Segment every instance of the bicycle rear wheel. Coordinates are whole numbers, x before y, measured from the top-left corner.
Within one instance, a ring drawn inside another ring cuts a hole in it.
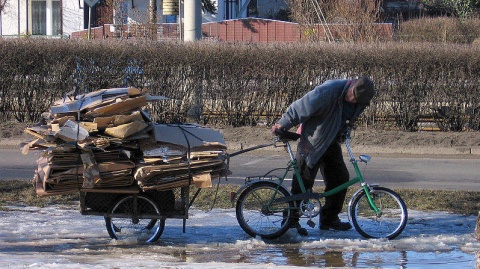
[[[274,239],[284,234],[289,229],[290,223],[291,210],[294,206],[293,202],[270,203],[275,199],[287,197],[291,194],[282,186],[278,186],[278,184],[273,182],[257,182],[246,188],[239,197],[236,204],[236,216],[240,226],[246,233],[253,237],[260,236],[265,239]]]
[[[111,238],[119,240],[133,239],[142,242],[154,242],[158,240],[163,232],[165,225],[165,219],[155,218],[156,216],[160,216],[161,213],[157,205],[153,200],[146,196],[140,195],[136,196],[136,202],[134,194],[120,198],[108,212],[113,215],[110,217],[105,217],[106,227]]]
[[[383,238],[394,239],[403,231],[407,223],[408,215],[406,205],[399,195],[390,189],[382,187],[372,187],[370,194],[376,207],[381,210],[381,214],[377,215],[371,207],[367,197],[363,190],[354,198],[352,203],[349,207],[352,222],[357,231],[363,236],[367,238]]]

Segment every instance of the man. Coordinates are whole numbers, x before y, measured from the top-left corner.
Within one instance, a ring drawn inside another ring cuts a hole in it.
[[[345,129],[354,122],[368,105],[375,94],[374,83],[367,77],[361,77],[357,79],[346,80],[329,80],[318,86],[301,98],[291,104],[278,122],[271,129],[273,134],[279,129],[287,130],[297,125],[301,126],[301,135],[296,156],[301,176],[307,190],[311,190],[319,168],[325,181],[325,191],[328,191],[348,181],[349,173],[342,156],[341,143]],[[345,190],[326,198],[325,203],[321,210],[320,221],[320,229],[325,230],[331,229],[344,231],[352,228],[349,222],[341,222],[338,216],[342,209],[347,190]],[[308,234],[306,230],[300,226],[298,216],[295,216],[291,228],[296,228],[299,234],[304,235]],[[297,179],[294,175],[291,190],[292,194],[302,193]]]

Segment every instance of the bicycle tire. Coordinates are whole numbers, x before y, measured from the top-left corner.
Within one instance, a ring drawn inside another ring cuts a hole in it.
[[[387,188],[381,187],[372,187],[372,191],[370,193],[375,204],[382,212],[381,216],[379,216],[374,212],[369,203],[364,190],[358,192],[357,196],[352,199],[353,202],[349,206],[351,220],[356,230],[365,238],[382,238],[393,239],[400,235],[406,226],[408,215],[407,209],[405,204],[401,197],[395,192]]]
[[[134,218],[134,195],[128,195],[120,198],[111,208],[108,212],[113,215],[109,217],[105,217],[106,228],[111,238],[119,240],[135,239],[138,242],[154,242],[158,240],[164,231],[165,223],[165,218]],[[137,195],[137,213],[139,216],[147,214],[150,215],[161,215],[161,211],[155,201],[144,195]]]
[[[294,202],[285,202],[274,204],[275,208],[267,206],[275,194],[275,199],[291,196],[288,190],[274,182],[262,181],[252,184],[243,191],[239,197],[236,204],[236,217],[239,224],[246,233],[253,237],[259,236],[265,239],[274,239],[280,237],[289,229],[291,220],[292,209],[294,206]]]

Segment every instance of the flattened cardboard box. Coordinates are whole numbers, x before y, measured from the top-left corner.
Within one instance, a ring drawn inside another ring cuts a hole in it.
[[[73,100],[65,98],[60,100],[55,101],[55,105],[51,107],[51,114],[61,114],[65,113],[76,112],[93,107],[106,103],[112,102],[116,98],[139,95],[142,92],[136,88],[113,88],[111,89],[103,89],[93,92],[82,95],[76,96]]]
[[[184,146],[186,148],[190,147],[191,148],[211,145],[225,147],[225,142],[221,133],[215,130],[209,128],[205,128],[198,125],[188,124],[154,124],[154,137],[156,141]]]

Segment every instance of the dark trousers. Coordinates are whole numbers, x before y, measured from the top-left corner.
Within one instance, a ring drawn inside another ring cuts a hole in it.
[[[325,183],[325,191],[328,191],[348,181],[349,179],[349,173],[343,158],[341,147],[340,143],[334,141],[328,148],[324,154],[314,166],[315,167],[308,167],[305,162],[304,158],[299,154],[296,155],[298,165],[306,190],[311,190],[314,184],[315,177],[320,169]],[[321,223],[328,223],[338,219],[338,215],[342,210],[343,205],[347,191],[347,189],[325,198],[325,203],[321,211]],[[292,194],[297,194],[302,192],[298,181],[294,174],[291,190]]]

